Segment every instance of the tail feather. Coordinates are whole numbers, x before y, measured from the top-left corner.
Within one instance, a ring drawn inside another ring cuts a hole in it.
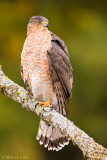
[[[45,136],[44,147],[46,148],[48,146],[50,139],[50,138],[52,134],[52,126],[45,124],[47,127],[47,132]]]
[[[65,145],[68,145],[69,141],[67,138],[67,137],[60,133],[60,131],[57,131],[59,130],[55,128],[50,125],[49,125],[45,122],[42,120],[40,122],[39,128],[36,139],[39,140],[41,145],[42,145],[43,143],[45,148],[48,147],[48,150],[54,150],[58,151],[62,149]]]

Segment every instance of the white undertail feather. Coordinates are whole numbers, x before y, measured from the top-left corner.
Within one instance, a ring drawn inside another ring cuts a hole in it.
[[[40,123],[36,139],[40,141],[40,145],[44,144],[45,149],[47,146],[48,148],[48,150],[54,150],[58,151],[62,149],[65,145],[68,145],[69,141],[63,134],[61,134],[59,130],[53,127],[42,120],[41,119]]]

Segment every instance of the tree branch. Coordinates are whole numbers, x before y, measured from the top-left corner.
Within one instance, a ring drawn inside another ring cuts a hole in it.
[[[43,119],[48,123],[57,128],[70,139],[72,139],[73,144],[79,147],[81,151],[82,151],[85,158],[89,160],[107,160],[107,149],[97,143],[83,131],[73,124],[74,123],[70,121],[65,117],[58,113],[53,109],[46,107],[43,112]],[[0,93],[4,94],[12,99],[16,102],[20,103],[24,109],[26,109],[35,113],[39,116],[40,116],[40,113],[41,107],[37,105],[35,106],[39,101],[34,99],[33,98],[24,88],[15,83],[6,76],[5,75],[2,70],[0,65]]]

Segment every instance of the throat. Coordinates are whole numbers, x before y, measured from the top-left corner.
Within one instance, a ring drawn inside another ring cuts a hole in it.
[[[27,35],[31,34],[29,33],[34,33],[35,34],[36,32],[36,35],[39,31],[39,33],[42,32],[47,32],[48,30],[48,28],[44,27],[41,25],[36,25],[38,24],[32,25],[33,24],[28,24],[27,29]]]

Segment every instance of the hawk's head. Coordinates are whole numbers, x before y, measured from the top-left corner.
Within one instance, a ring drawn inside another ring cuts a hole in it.
[[[49,22],[48,19],[42,16],[35,16],[31,17],[31,18],[29,22],[30,23],[36,23],[38,25],[42,25],[44,27],[48,27],[49,26]]]

